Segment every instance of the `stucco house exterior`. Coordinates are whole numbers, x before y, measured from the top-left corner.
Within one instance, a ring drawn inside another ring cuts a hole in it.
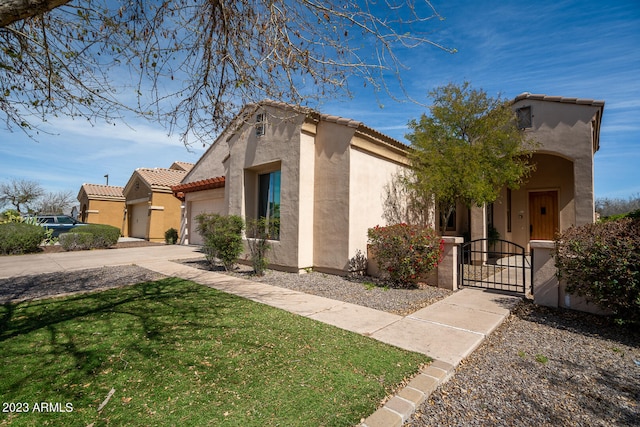
[[[165,232],[172,227],[180,231],[181,211],[181,203],[173,195],[171,186],[181,182],[193,165],[185,162],[175,162],[168,168],[139,168],[134,171],[124,188],[123,193],[126,205],[126,225],[125,236],[145,239],[154,242],[163,242]]]
[[[247,106],[204,154],[179,185],[172,187],[175,194],[183,200],[182,244],[201,244],[194,219],[201,212],[239,215],[246,218],[254,218],[267,215],[280,217],[280,239],[273,242],[268,257],[272,267],[297,272],[307,268],[330,273],[342,273],[347,270],[349,260],[359,250],[366,254],[368,228],[383,223],[382,188],[398,170],[408,165],[406,145],[371,128],[360,122],[271,101],[267,101]]]
[[[385,224],[383,208],[386,186],[396,174],[409,166],[408,154],[410,147],[355,120],[320,113],[272,101],[247,106],[217,139],[180,183],[172,187],[174,193],[182,202],[181,243],[186,244],[202,244],[201,238],[196,231],[195,217],[202,212],[239,215],[246,218],[277,214],[281,224],[279,240],[272,242],[272,249],[268,256],[273,268],[299,272],[307,268],[330,273],[345,273],[350,259],[359,251],[367,254],[367,228]],[[512,101],[523,131],[536,141],[537,147],[532,160],[538,167],[526,184],[516,190],[504,189],[498,201],[490,206],[469,209],[459,205],[446,234],[471,239],[486,238],[490,227],[495,228],[503,239],[513,241],[525,247],[531,239],[553,239],[554,234],[571,226],[594,221],[593,157],[599,146],[599,135],[604,103],[599,101],[522,93]]]
[[[125,187],[83,183],[80,189],[77,198],[80,204],[79,220],[87,223],[112,225],[122,230],[126,227],[125,206],[125,198],[123,192]]]
[[[485,207],[468,209],[461,205],[457,210],[467,215],[457,215],[456,224],[448,231],[453,235],[467,235],[471,240],[486,238],[492,226],[502,239],[513,242],[528,249],[530,240],[553,240],[556,234],[571,227],[595,222],[594,173],[594,156],[600,145],[600,130],[605,101],[523,93],[514,98],[513,108],[517,115],[521,128],[536,145],[532,160],[536,169],[528,180],[518,189],[503,189],[500,198],[493,204]]]

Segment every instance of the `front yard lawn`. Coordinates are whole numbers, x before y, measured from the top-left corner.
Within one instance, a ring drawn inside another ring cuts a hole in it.
[[[352,426],[375,411],[381,400],[429,359],[423,355],[404,351],[365,337],[180,279],[171,278],[107,291],[0,306],[0,394],[2,401],[0,425],[24,426],[56,425],[101,426],[105,425]],[[113,393],[102,410],[98,411],[113,388]]]

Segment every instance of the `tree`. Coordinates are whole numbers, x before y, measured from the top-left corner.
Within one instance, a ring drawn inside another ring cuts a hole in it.
[[[640,193],[637,193],[628,197],[628,199],[618,198],[598,198],[595,202],[595,209],[602,217],[606,217],[625,214],[640,209]]]
[[[413,178],[406,184],[418,190],[420,194],[432,194],[441,220],[441,233],[445,231],[446,225],[458,202],[469,206],[495,202],[504,186],[515,189],[529,176],[534,167],[529,163],[532,145],[519,128],[510,102],[487,96],[486,92],[472,88],[468,81],[461,85],[449,84],[429,92],[433,101],[429,116],[423,114],[420,119],[408,122],[412,132],[407,136],[414,149],[411,154]]]
[[[37,212],[40,214],[62,214],[69,211],[75,202],[71,191],[61,191],[57,192],[50,192],[42,195],[37,202]]]
[[[429,45],[452,52],[427,37],[427,21],[441,18],[428,0],[407,0],[403,2],[286,0],[238,0],[231,2],[216,0],[170,0],[162,2],[147,2],[143,0],[79,0],[73,3],[63,0],[0,0],[0,108],[9,129],[18,128],[32,135],[36,120],[59,114],[112,121],[132,112],[160,121],[172,132],[179,132],[186,144],[189,133],[208,141],[223,128],[242,105],[267,98],[302,105],[339,94],[349,94],[349,84],[355,77],[378,90],[389,90],[384,75],[400,76],[403,65],[396,54],[396,50]]]
[[[18,213],[26,213],[30,212],[37,202],[39,198],[43,196],[45,192],[41,185],[38,182],[24,179],[13,179],[8,182],[0,183],[0,206],[8,204],[12,205]]]

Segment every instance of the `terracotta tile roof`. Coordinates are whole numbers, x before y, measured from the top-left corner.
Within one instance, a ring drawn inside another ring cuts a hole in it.
[[[169,169],[178,170],[182,170],[188,172],[193,168],[195,164],[193,163],[179,161],[175,161],[170,167]]]
[[[221,188],[225,186],[225,176],[210,178],[202,180],[172,186],[172,190],[175,192],[181,192],[185,193],[217,188]]]
[[[550,96],[543,94],[533,94],[525,92],[516,97],[513,102],[516,102],[525,99],[537,100],[544,101],[566,103],[570,103],[582,105],[603,106],[605,105],[605,101],[599,100],[576,98],[557,96]]]
[[[89,199],[96,198],[104,198],[124,200],[125,198],[123,192],[125,187],[116,186],[112,186],[96,184],[92,184],[84,183],[81,188],[81,193],[83,190]]]
[[[180,170],[161,168],[139,168],[134,171],[153,189],[163,189],[170,190],[171,186],[179,184],[186,175],[188,173],[184,170]]]

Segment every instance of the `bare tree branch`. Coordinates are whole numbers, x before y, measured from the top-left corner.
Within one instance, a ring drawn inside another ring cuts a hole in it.
[[[61,0],[0,0],[0,39],[0,107],[8,129],[19,128],[32,133],[38,123],[58,114],[95,120],[114,121],[131,112],[159,121],[171,132],[179,133],[187,144],[189,134],[209,143],[243,105],[268,98],[304,106],[332,97],[350,95],[349,84],[358,81],[398,98],[411,98],[402,85],[403,66],[398,51],[428,46],[440,51],[454,52],[429,38],[434,34],[430,24],[442,19],[428,0],[345,1],[287,0],[169,0],[162,2],[135,0],[79,0],[71,4]],[[7,3],[34,4],[31,13],[22,12],[17,19],[4,11]],[[389,75],[400,85],[400,95],[389,88]]]

